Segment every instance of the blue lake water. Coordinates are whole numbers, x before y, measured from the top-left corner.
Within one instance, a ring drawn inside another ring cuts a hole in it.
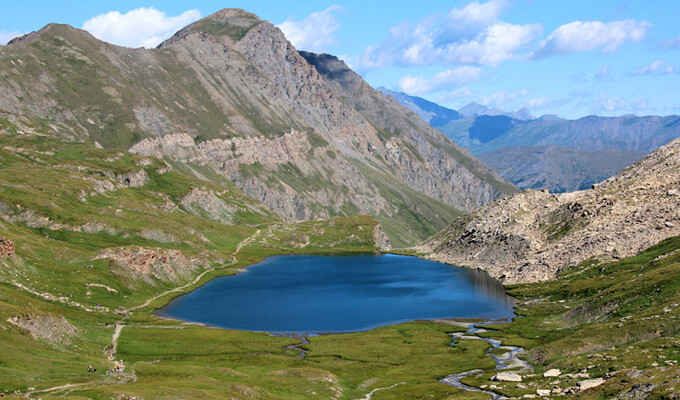
[[[237,275],[218,278],[192,292],[175,299],[156,313],[164,316],[231,329],[280,333],[316,333],[360,331],[413,320],[442,318],[483,318],[490,319],[513,318],[514,300],[506,294],[502,286],[483,272],[450,266],[413,257],[390,255],[351,255],[347,256],[278,256],[269,258]]]

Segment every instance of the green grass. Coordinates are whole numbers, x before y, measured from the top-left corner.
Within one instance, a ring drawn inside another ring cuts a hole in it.
[[[521,299],[540,299],[521,304],[516,311],[523,316],[510,323],[490,327],[497,330],[482,335],[505,338],[504,344],[517,345],[529,350],[528,357],[540,372],[552,368],[559,368],[565,373],[578,373],[586,369],[591,377],[604,377],[608,379],[607,384],[600,388],[583,393],[580,398],[595,399],[609,399],[637,384],[651,384],[658,385],[650,398],[667,398],[677,385],[670,382],[666,377],[677,376],[680,359],[680,323],[680,240],[680,236],[666,240],[634,257],[615,262],[601,263],[589,260],[570,270],[564,272],[557,280],[536,284],[509,286],[509,293]],[[548,380],[539,376],[531,380],[533,387],[548,386]],[[529,392],[506,387],[503,394],[515,396]],[[578,379],[566,379],[560,385],[564,388],[574,385]],[[643,371],[638,378],[631,378],[628,373],[635,370]]]
[[[227,182],[196,180],[191,171],[177,168],[162,174],[163,161],[112,150],[99,150],[80,144],[69,144],[31,135],[18,135],[12,124],[4,124],[0,154],[0,210],[8,219],[0,219],[0,235],[16,242],[17,255],[0,261],[0,393],[25,392],[29,386],[40,390],[67,384],[81,385],[70,389],[70,397],[109,398],[130,395],[146,397],[269,399],[361,398],[374,389],[396,387],[375,392],[372,399],[486,399],[487,395],[466,393],[437,382],[446,375],[481,368],[481,375],[467,377],[465,383],[490,386],[494,365],[486,353],[490,346],[482,341],[462,340],[452,347],[450,333],[462,328],[429,322],[411,322],[358,333],[313,337],[304,346],[299,340],[258,333],[216,329],[164,319],[151,314],[177,294],[188,292],[216,277],[230,275],[271,255],[376,251],[372,236],[376,220],[370,215],[293,223],[281,221]],[[523,346],[537,374],[526,378],[524,390],[515,384],[493,382],[500,392],[512,397],[535,393],[536,389],[554,385],[540,373],[552,367],[569,374],[585,371],[592,377],[607,377],[607,384],[579,396],[585,399],[610,399],[637,384],[657,384],[651,398],[670,398],[680,362],[680,236],[666,240],[635,257],[604,264],[592,259],[564,272],[555,281],[507,287],[510,293],[521,300],[514,322],[494,325],[484,336],[504,339],[502,344]],[[103,250],[121,247],[134,250],[138,245],[159,251],[176,250],[196,261],[197,267],[173,280],[151,275],[146,279],[110,260],[96,258]],[[437,203],[413,204],[404,189],[387,180],[381,189],[386,196],[400,197],[406,213],[396,218],[381,216],[395,236],[412,224],[427,228],[422,219],[434,213],[455,213]],[[159,293],[185,285],[179,292],[158,298],[126,319],[117,354],[136,378],[125,383],[123,376],[108,377],[104,372],[112,365],[103,351],[111,342],[112,324],[120,320],[115,308],[137,306]],[[63,343],[33,338],[28,332],[6,321],[12,317],[38,315],[62,316],[78,330]],[[240,211],[234,226],[213,221],[202,211],[191,213],[179,201],[196,186],[219,194],[220,199]],[[136,189],[119,185],[101,193],[94,192],[95,181],[115,182],[115,175],[142,170],[149,176],[146,184]],[[140,236],[150,228],[170,234],[178,240],[174,243]],[[578,383],[578,378],[559,378],[563,390]],[[253,240],[240,249],[232,266],[230,257],[240,243],[249,237]],[[19,218],[27,209],[33,211],[39,222]],[[106,229],[85,231],[86,224],[99,224]],[[86,372],[89,364],[98,367],[97,375]],[[306,359],[299,359],[300,347],[306,350]],[[192,284],[195,276],[206,271],[202,279]],[[643,371],[633,379],[629,371]],[[21,285],[45,296],[22,290]],[[33,397],[51,398],[43,392]],[[414,233],[402,234],[405,242]]]

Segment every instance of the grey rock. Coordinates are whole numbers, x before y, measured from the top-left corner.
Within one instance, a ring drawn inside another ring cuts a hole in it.
[[[514,372],[499,372],[491,378],[494,381],[502,381],[517,382],[521,382],[522,380],[522,376]]]
[[[579,382],[578,381],[578,386],[580,391],[584,391],[593,388],[597,387],[605,383],[605,380],[602,378],[594,378],[596,379],[591,379]]]
[[[659,386],[655,384],[638,384],[633,385],[631,389],[618,395],[614,400],[642,400],[646,399],[650,396],[651,392]]]

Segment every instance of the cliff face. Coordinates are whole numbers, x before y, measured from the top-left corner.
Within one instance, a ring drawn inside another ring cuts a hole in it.
[[[316,68],[330,87],[384,135],[388,148],[399,149],[399,154],[388,154],[393,156],[386,159],[397,175],[417,190],[446,203],[451,204],[462,210],[471,210],[496,199],[507,193],[515,193],[515,188],[440,132],[430,126],[411,110],[405,107],[392,97],[386,96],[374,89],[337,57],[326,54],[316,54],[308,52],[299,52],[303,57]]]
[[[307,219],[327,216],[369,214],[378,218],[396,245],[411,243],[437,231],[461,211],[470,210],[516,190],[498,176],[395,102],[390,102],[359,79],[359,91],[349,91],[318,73],[273,25],[241,10],[223,10],[185,28],[154,50],[122,48],[96,40],[87,33],[64,25],[50,25],[0,49],[0,109],[9,120],[16,115],[27,116],[38,129],[43,123],[67,140],[88,142],[108,148],[125,148],[137,154],[163,157],[173,165],[208,181],[220,174],[286,219]]]
[[[591,258],[606,259],[629,257],[666,238],[680,234],[680,140],[675,140],[613,177],[587,190],[562,194],[552,194],[531,190],[498,201],[457,219],[447,228],[431,238],[419,249],[438,260],[481,268],[507,283],[540,281],[554,278],[559,271]]]

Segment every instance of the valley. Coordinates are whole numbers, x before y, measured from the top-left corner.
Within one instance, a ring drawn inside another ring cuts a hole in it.
[[[51,24],[0,45],[0,392],[5,398],[146,399],[502,399],[507,398],[680,399],[680,143],[677,116],[586,117],[571,121],[549,116],[534,118],[526,107],[510,113],[473,103],[457,111],[412,96],[374,88],[338,56],[296,49],[280,28],[242,9],[225,9],[190,23],[155,48],[129,48],[110,44],[70,25]],[[299,320],[314,316],[326,324],[292,329],[284,311],[299,306]],[[208,299],[173,315],[172,308],[208,291]],[[249,307],[273,309],[273,314],[257,314]],[[239,311],[248,324],[234,324]],[[216,319],[198,318],[210,311]]]

